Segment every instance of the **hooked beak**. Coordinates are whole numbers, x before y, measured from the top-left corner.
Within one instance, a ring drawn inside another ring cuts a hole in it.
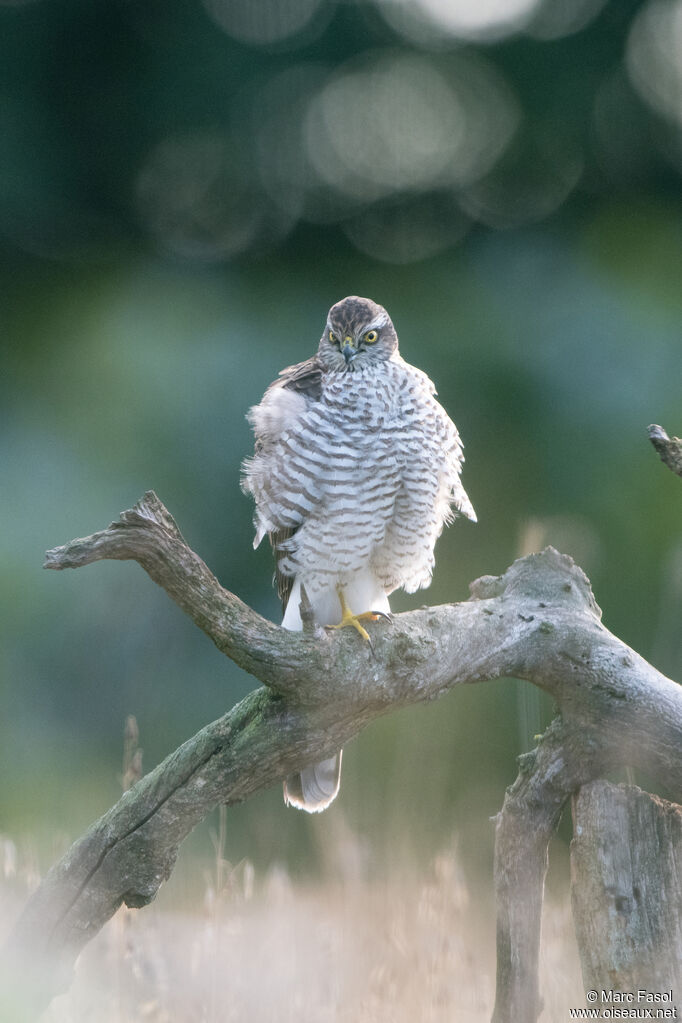
[[[356,348],[353,346],[351,338],[347,337],[344,341],[341,351],[345,359],[346,364],[348,367],[358,353]]]

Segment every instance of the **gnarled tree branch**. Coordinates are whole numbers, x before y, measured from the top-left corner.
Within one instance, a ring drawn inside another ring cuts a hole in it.
[[[454,686],[510,676],[525,679],[551,693],[561,709],[561,719],[523,761],[519,778],[509,791],[497,825],[496,881],[498,896],[498,995],[494,1021],[534,1020],[538,1013],[537,950],[547,845],[567,799],[582,784],[618,764],[633,764],[663,778],[670,791],[682,793],[682,691],[603,627],[587,578],[571,559],[550,548],[515,562],[502,576],[477,579],[466,603],[428,608],[396,616],[392,625],[379,622],[372,627],[373,652],[354,635],[311,628],[291,634],[267,621],[222,587],[201,559],[188,548],[171,516],[152,491],[107,529],[47,552],[46,568],[78,567],[102,559],[135,559],[225,654],[265,684],[218,720],[205,727],[135,785],[55,865],[29,901],[8,942],[9,957],[28,959],[37,967],[27,1019],[68,983],[76,955],[121,905],[144,906],[171,872],[180,842],[218,803],[232,804],[341,748],[374,718],[397,707],[439,697]],[[533,912],[518,912],[519,889]]]

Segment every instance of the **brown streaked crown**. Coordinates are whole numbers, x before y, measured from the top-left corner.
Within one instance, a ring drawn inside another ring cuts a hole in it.
[[[370,299],[357,296],[348,296],[331,306],[320,343],[318,355],[326,370],[347,370],[356,371],[378,362],[386,361],[398,348],[398,339],[392,321],[384,307]],[[350,337],[358,352],[349,367],[340,351],[340,345],[346,337]],[[369,331],[376,331],[376,339],[371,343],[365,338]]]

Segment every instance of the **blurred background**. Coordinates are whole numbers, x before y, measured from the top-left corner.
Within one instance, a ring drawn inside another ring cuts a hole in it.
[[[552,544],[575,557],[591,578],[607,626],[665,673],[682,679],[682,488],[646,441],[649,422],[682,433],[682,199],[682,2],[678,0],[296,0],[82,0],[0,0],[1,625],[0,830],[43,868],[120,794],[125,715],[136,715],[146,771],[253,688],[254,680],[228,663],[135,564],[104,563],[62,574],[42,572],[43,550],[97,530],[153,487],[220,581],[269,618],[279,619],[269,550],[252,551],[252,508],[239,489],[239,466],[253,445],[245,414],[281,368],[314,352],[330,305],[348,293],[366,294],[389,308],[406,358],[430,374],[467,447],[464,481],[480,523],[457,522],[439,541],[434,582],[427,594],[395,599],[396,609],[466,599],[472,578],[502,572],[516,556]],[[493,815],[516,772],[516,760],[551,717],[552,707],[525,683],[506,680],[451,693],[436,705],[396,713],[366,730],[346,752],[341,796],[329,812],[316,819],[283,808],[279,786],[228,812],[223,853],[234,864],[248,857],[258,875],[277,864],[296,877],[384,872],[454,846],[469,881],[491,876]],[[212,822],[190,838],[168,890],[191,903],[202,857],[213,859]]]

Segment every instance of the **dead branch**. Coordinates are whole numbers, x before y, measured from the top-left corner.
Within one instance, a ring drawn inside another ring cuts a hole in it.
[[[650,441],[666,466],[679,476],[682,476],[682,439],[675,437],[670,438],[666,432],[661,426],[653,424],[648,427],[648,433]]]
[[[33,1018],[69,981],[76,956],[122,903],[139,908],[151,901],[172,870],[180,842],[217,804],[233,804],[343,746],[374,718],[395,708],[441,696],[455,686],[508,676],[525,679],[551,693],[561,709],[561,720],[551,728],[534,753],[522,758],[520,776],[509,791],[497,825],[496,884],[499,901],[497,1022],[537,1018],[537,951],[547,845],[566,801],[578,787],[615,765],[630,764],[662,779],[670,792],[682,794],[682,691],[603,627],[587,578],[571,559],[550,548],[515,562],[502,576],[477,579],[466,603],[421,609],[372,626],[373,652],[347,632],[331,633],[313,628],[292,634],[268,622],[221,586],[201,559],[187,547],[172,517],[151,491],[139,502],[105,530],[47,552],[46,568],[65,569],[105,559],[136,560],[229,658],[265,683],[220,719],[208,725],[134,785],[56,864],[30,899],[9,940],[5,957],[9,981],[0,990],[11,991],[14,964],[30,962],[36,969],[30,997],[11,1018]]]

